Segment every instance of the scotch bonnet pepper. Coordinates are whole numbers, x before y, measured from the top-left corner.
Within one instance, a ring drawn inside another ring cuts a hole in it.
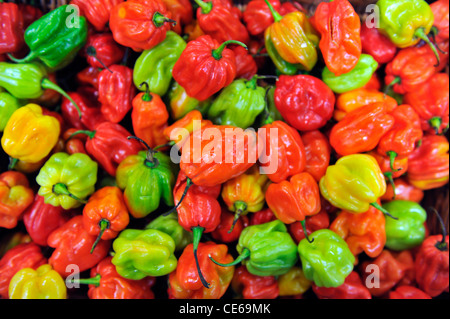
[[[279,289],[277,279],[273,276],[257,276],[249,273],[245,266],[240,266],[235,271],[231,285],[234,292],[245,299],[276,299],[279,295]]]
[[[0,23],[2,26],[0,33],[0,54],[9,53],[14,53],[20,51],[24,44],[23,33],[24,35],[24,20],[23,15],[20,8],[18,4],[14,3],[4,3],[3,0],[0,4]]]
[[[112,8],[122,2],[124,0],[71,0],[70,4],[78,6],[80,10],[80,14],[86,18],[96,31],[106,31],[110,16]]]

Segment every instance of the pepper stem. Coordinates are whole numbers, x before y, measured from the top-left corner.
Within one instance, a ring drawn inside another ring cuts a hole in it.
[[[99,234],[96,239],[91,249],[90,253],[92,254],[95,248],[103,235],[104,231],[110,228],[110,223],[108,219],[102,218],[99,223],[100,230]]]
[[[100,284],[101,276],[100,274],[97,274],[95,277],[83,279],[78,279],[72,278],[71,283],[86,284],[91,285],[95,285],[97,288]]]
[[[244,248],[241,254],[232,262],[228,264],[226,264],[220,263],[214,260],[210,254],[209,256],[210,260],[214,262],[216,264],[223,267],[227,267],[234,266],[240,263],[244,260],[250,257],[250,251],[248,248]]]
[[[9,171],[14,169],[15,166],[19,160],[16,158],[14,158],[10,157],[9,162],[8,169]]]
[[[203,14],[207,14],[212,11],[213,5],[212,1],[208,2],[205,2],[201,0],[194,0],[197,5],[201,8],[201,13]]]
[[[436,117],[432,117],[429,121],[429,125],[434,129],[436,135],[440,134],[439,133],[440,128],[442,124],[442,120],[441,117],[435,116]]]
[[[95,47],[91,46],[89,46],[88,48],[87,46],[86,53],[87,55],[92,57],[96,59],[103,67],[103,68],[107,69],[110,73],[114,73],[101,61],[102,60],[98,58],[97,53]]]
[[[269,9],[271,12],[275,22],[279,22],[282,18],[282,17],[273,7],[271,3],[267,0],[265,0],[266,4],[268,5]]]
[[[180,206],[186,195],[189,189],[193,184],[192,180],[189,177],[186,182],[186,185],[184,191],[180,200],[177,205],[172,208],[172,209],[167,212],[163,214],[163,216],[167,216],[171,214],[172,212],[176,211],[179,206]]]
[[[178,23],[174,20],[170,19],[166,17],[162,14],[158,12],[155,12],[152,20],[154,24],[157,28],[161,27],[164,23],[168,22],[172,23],[172,26],[174,26]]]
[[[197,270],[200,280],[205,288],[210,288],[210,285],[206,280],[203,275],[201,271],[200,264],[199,264],[197,252],[201,237],[205,228],[200,226],[196,226],[191,229],[193,233],[193,249]]]
[[[30,51],[30,52],[28,55],[21,59],[16,58],[9,53],[7,53],[8,58],[14,62],[17,63],[26,63],[31,62],[37,57],[37,53],[34,51]]]
[[[396,189],[393,177],[393,173],[391,172],[385,172],[384,174],[386,178],[387,178],[393,189],[393,199],[392,197],[393,201],[396,197]]]
[[[390,161],[390,168],[392,172],[396,172],[400,170],[401,169],[395,169],[394,167],[394,163],[396,158],[398,154],[394,151],[389,151],[385,154],[389,157]]]
[[[401,81],[401,77],[398,76],[394,78],[394,80],[389,83],[385,88],[383,92],[385,94],[387,94],[392,87],[396,84],[399,84]]]
[[[169,143],[159,145],[153,148],[153,150],[157,150],[162,148],[169,147],[176,145],[176,142],[175,141],[172,141],[168,142]]]
[[[82,203],[87,203],[87,201],[79,198],[68,191],[68,189],[66,185],[62,183],[58,183],[52,186],[52,192],[56,194],[57,195],[65,195],[70,197]]]
[[[148,102],[152,101],[153,97],[150,92],[149,84],[146,82],[142,82],[139,86],[139,88],[142,88],[142,86],[145,86],[145,92],[143,96],[142,95],[142,100],[146,102]]]
[[[310,239],[307,232],[305,219],[301,221],[300,222],[302,226],[305,237],[308,242],[311,243],[314,241],[314,238]]]
[[[127,140],[134,139],[138,141],[144,145],[147,149],[147,153],[146,158],[144,162],[145,165],[150,168],[154,168],[158,163],[157,159],[155,158],[154,157],[155,150],[152,149],[145,141],[140,138],[136,136],[128,136],[127,139],[129,139]]]
[[[236,223],[242,214],[247,212],[247,205],[245,202],[241,201],[237,201],[234,203],[235,213],[234,218],[232,224],[228,233],[230,233],[232,232],[234,228]]]
[[[41,82],[41,87],[45,89],[51,89],[57,92],[65,97],[74,105],[78,112],[79,117],[80,119],[82,118],[82,114],[79,107],[78,106],[72,98],[61,88],[56,84],[51,81],[47,78],[43,78]]]
[[[382,212],[386,215],[395,220],[398,220],[398,218],[393,216],[388,212],[390,211],[388,211],[382,207],[382,206],[375,202],[369,204]]]
[[[224,42],[219,46],[219,48],[212,50],[212,55],[216,60],[220,60],[222,57],[222,53],[226,46],[230,44],[236,44],[241,46],[248,50],[248,47],[243,43],[239,41],[233,40],[229,40]]]
[[[83,134],[88,135],[89,138],[92,139],[95,137],[96,131],[80,130],[78,131],[77,131],[71,134],[68,139],[70,139],[79,134]]]
[[[434,213],[438,219],[441,226],[442,234],[442,240],[436,243],[435,247],[439,249],[441,251],[448,251],[449,248],[447,244],[445,238],[446,240],[447,231],[444,223],[442,218],[438,212],[434,207],[430,207],[430,208]]]
[[[427,34],[425,34],[425,28],[421,27],[416,30],[414,34],[415,37],[421,39],[427,43],[430,47],[433,52],[434,53],[437,60],[437,64],[433,66],[435,67],[438,67],[440,63],[440,59],[439,54],[436,48],[436,47],[429,38]]]

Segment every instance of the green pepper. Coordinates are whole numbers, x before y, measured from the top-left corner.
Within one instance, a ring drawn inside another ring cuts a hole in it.
[[[171,236],[175,243],[175,251],[180,251],[184,249],[188,244],[192,243],[193,239],[193,233],[187,231],[180,225],[178,221],[178,217],[176,213],[173,213],[168,215],[161,215],[149,223],[145,228],[148,229],[155,229],[163,232]]]
[[[300,70],[304,69],[301,64],[292,64],[284,60],[279,54],[275,48],[270,38],[271,37],[267,34],[265,38],[265,47],[268,54],[275,66],[278,72],[285,75],[293,75],[297,74],[298,70]]]
[[[259,276],[277,276],[287,273],[295,264],[298,260],[297,247],[291,236],[288,232],[285,224],[278,219],[267,223],[249,226],[242,231],[236,248],[239,255],[231,264],[220,264],[210,257],[213,262],[223,267],[232,266],[242,262],[250,273]]]
[[[258,122],[258,127],[261,127],[268,123],[276,121],[285,121],[276,107],[274,98],[275,86],[270,86],[270,87],[266,89],[266,95],[265,99],[266,105],[264,112],[261,113],[256,121],[257,124]]]
[[[60,206],[66,210],[78,207],[86,203],[85,199],[95,191],[95,185],[97,181],[98,164],[87,155],[82,153],[75,153],[71,155],[63,152],[59,152],[54,154],[48,159],[40,170],[35,180],[40,186],[38,194],[44,197],[44,203],[56,206]]]
[[[8,121],[11,116],[14,112],[15,111],[22,106],[19,100],[10,94],[6,92],[0,92],[0,132],[3,132]]]
[[[143,51],[137,59],[135,63],[133,74],[133,81],[137,88],[143,91],[146,88],[140,87],[141,83],[145,82],[148,84],[150,92],[163,96],[168,90],[172,80],[172,70],[175,63],[179,58],[182,52],[186,48],[186,43],[184,39],[176,33],[172,31],[167,31],[165,40],[151,49]]]
[[[49,80],[46,69],[40,63],[22,63],[18,64],[5,62],[0,62],[0,86],[7,90],[11,95],[19,99],[35,99],[40,98],[43,94],[45,89],[51,89],[59,93],[68,99],[77,109],[81,119],[81,112],[76,104],[69,95],[56,84]]]
[[[167,275],[173,271],[177,265],[177,260],[174,254],[175,248],[175,241],[167,234],[155,229],[148,229],[144,230],[134,229],[126,229],[120,233],[118,237],[114,240],[113,245],[114,255],[111,261],[116,267],[116,271],[123,277],[127,279],[138,280],[142,279],[148,276],[154,277]]]
[[[385,227],[386,235],[386,242],[385,246],[390,249],[398,251],[401,250],[407,250],[420,245],[424,241],[426,230],[424,224],[427,218],[427,214],[420,204],[412,201],[400,200],[394,200],[381,205],[392,215],[398,219],[387,218]]]
[[[171,115],[174,120],[178,120],[184,117],[188,113],[193,110],[198,110],[204,115],[205,115],[211,103],[211,98],[203,101],[200,101],[188,95],[183,87],[179,85],[176,81],[174,81],[167,95],[167,104],[169,107]]]
[[[214,124],[221,125],[231,125],[245,129],[251,126],[254,122],[256,118],[265,108],[265,89],[257,84],[258,77],[254,76],[251,80],[242,79],[238,79],[232,82],[230,85],[223,89],[219,96],[214,100],[208,111],[207,116]]]
[[[343,93],[360,88],[367,84],[370,80],[372,76],[378,68],[378,64],[374,58],[370,55],[366,54],[361,54],[360,58],[358,62],[354,68],[350,71],[339,76],[335,76],[327,67],[324,68],[322,74],[322,80],[330,87],[333,92],[338,93]]]
[[[124,198],[131,215],[136,218],[142,218],[154,211],[159,207],[161,198],[167,206],[174,206],[173,189],[177,172],[177,168],[172,162],[169,156],[163,153],[152,151],[149,147],[147,151],[140,151],[138,154],[129,156],[122,161],[117,168],[116,175],[117,184],[120,189],[124,190]]]
[[[58,70],[66,66],[73,61],[78,52],[86,43],[88,32],[87,22],[85,17],[76,14],[73,6],[67,5],[62,5],[44,15],[35,21],[25,30],[24,39],[30,50],[29,54],[24,59],[17,59],[11,56],[10,57],[13,61],[21,63],[31,62],[36,60],[40,60],[53,71]]]
[[[332,231],[328,229],[322,229],[310,234],[311,242],[306,239],[301,240],[298,246],[298,250],[300,257],[304,273],[307,279],[312,280],[319,287],[338,287],[344,283],[345,279],[353,270],[355,259],[347,244],[342,238]]]

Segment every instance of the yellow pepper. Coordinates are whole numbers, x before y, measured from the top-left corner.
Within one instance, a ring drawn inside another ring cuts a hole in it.
[[[31,268],[25,268],[18,271],[12,278],[9,285],[9,299],[66,299],[67,295],[67,291],[65,283],[63,279],[59,273],[54,270],[50,264],[44,264],[35,270]]]
[[[54,147],[58,141],[60,133],[60,123],[55,117],[44,115],[41,107],[36,104],[28,104],[15,111],[7,122],[1,142],[3,149],[11,158],[30,163],[37,163],[46,157]]]
[[[309,290],[312,284],[312,281],[308,280],[305,276],[302,269],[294,266],[287,273],[282,275],[278,277],[279,295],[282,296],[292,296],[302,294]]]
[[[322,196],[334,206],[347,211],[355,213],[362,213],[367,212],[371,205],[381,210],[376,201],[386,192],[386,181],[377,161],[371,155],[363,154],[352,154],[340,158],[335,164],[328,167],[326,173],[321,179],[319,185]]]

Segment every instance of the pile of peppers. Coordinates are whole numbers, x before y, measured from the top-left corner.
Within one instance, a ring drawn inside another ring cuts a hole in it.
[[[424,196],[448,192],[449,172],[449,0],[378,0],[378,17],[357,14],[351,0],[322,1],[311,14],[299,1],[251,0],[239,6],[229,0],[73,0],[47,12],[31,5],[0,0],[0,299],[226,299],[430,299],[445,296],[449,290],[449,238],[443,212],[424,205]],[[228,149],[238,137],[224,134],[229,128],[239,132],[264,129],[263,134],[248,135],[245,144]],[[213,149],[207,140],[196,140],[211,131],[222,133]],[[265,148],[256,162],[248,160],[254,141]],[[429,218],[438,219],[442,232],[430,232]],[[200,161],[188,145],[197,143],[201,153]]]

